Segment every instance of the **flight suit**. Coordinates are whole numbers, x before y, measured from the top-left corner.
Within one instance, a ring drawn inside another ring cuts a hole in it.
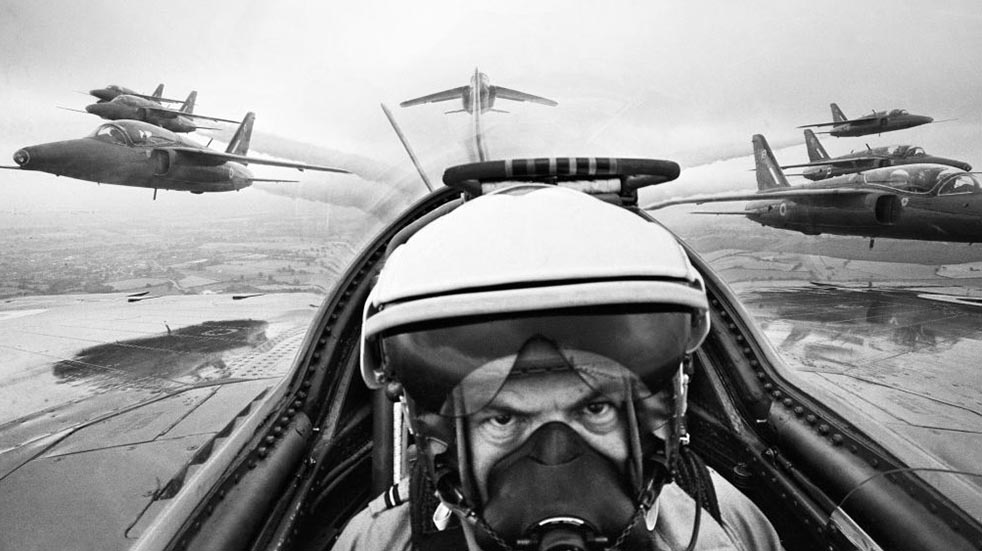
[[[763,514],[748,498],[716,472],[710,469],[723,523],[719,523],[704,510],[700,519],[700,529],[695,551],[777,551],[782,549],[779,538],[770,523]],[[411,551],[411,530],[408,477],[374,500],[350,521],[332,549],[336,551],[367,551],[376,550]],[[655,528],[651,533],[659,550],[684,551],[690,540],[694,523],[695,501],[674,483],[664,487],[658,499],[658,514]]]

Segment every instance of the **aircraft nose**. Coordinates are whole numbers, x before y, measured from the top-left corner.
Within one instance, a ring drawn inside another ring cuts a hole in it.
[[[101,106],[98,104],[90,104],[85,107],[85,109],[88,113],[95,114],[100,110]]]
[[[31,157],[30,153],[27,148],[23,148],[16,151],[13,155],[13,160],[18,166],[25,167],[30,161]]]

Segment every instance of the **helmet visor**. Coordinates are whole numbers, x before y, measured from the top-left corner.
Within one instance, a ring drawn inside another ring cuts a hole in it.
[[[381,351],[389,370],[402,384],[417,406],[429,412],[450,416],[463,416],[475,413],[491,403],[507,379],[553,372],[573,372],[593,390],[618,402],[628,398],[641,399],[660,389],[677,369],[689,339],[691,314],[683,309],[657,312],[577,313],[487,319],[450,320],[441,324],[410,328],[381,337]]]

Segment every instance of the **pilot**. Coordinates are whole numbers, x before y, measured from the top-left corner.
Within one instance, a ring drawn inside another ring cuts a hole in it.
[[[703,281],[676,240],[661,226],[581,192],[548,186],[524,193],[494,193],[474,199],[418,230],[391,253],[366,303],[362,340],[362,374],[369,386],[401,400],[418,453],[412,475],[391,488],[350,521],[335,544],[335,550],[416,549],[520,550],[689,549],[781,550],[778,535],[760,510],[744,495],[687,450],[684,418],[690,356],[709,332],[708,306]]]

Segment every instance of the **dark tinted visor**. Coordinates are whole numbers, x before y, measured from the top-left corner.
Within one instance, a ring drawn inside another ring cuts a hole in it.
[[[402,384],[417,406],[426,411],[448,415],[470,415],[491,402],[508,377],[546,373],[552,370],[573,370],[590,387],[620,401],[628,391],[637,399],[658,391],[677,369],[689,338],[691,318],[687,311],[583,313],[495,319],[459,320],[452,324],[420,327],[385,336],[380,341],[386,366]],[[455,399],[450,400],[453,389],[458,389]]]

